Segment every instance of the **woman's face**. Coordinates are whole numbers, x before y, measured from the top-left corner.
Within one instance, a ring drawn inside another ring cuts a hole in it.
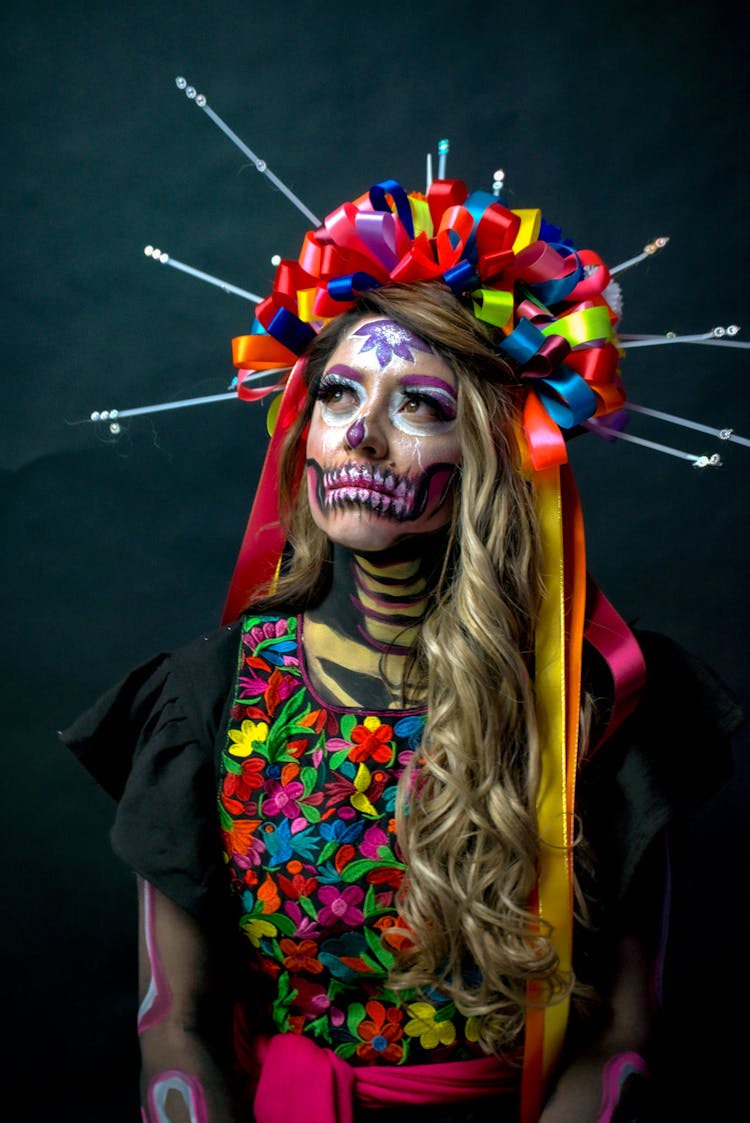
[[[456,429],[457,383],[449,365],[423,341],[396,322],[376,316],[366,316],[349,327],[328,360],[321,379],[309,429],[306,466],[309,501],[314,521],[334,543],[363,552],[387,550],[410,536],[431,533],[447,523],[450,517],[452,488],[460,451]]]

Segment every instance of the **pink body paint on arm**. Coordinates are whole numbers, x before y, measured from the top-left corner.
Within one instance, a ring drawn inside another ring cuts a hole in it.
[[[633,1051],[628,1051],[609,1058],[602,1071],[602,1098],[596,1123],[611,1123],[614,1112],[620,1101],[624,1084],[632,1074],[644,1079],[647,1075],[647,1068],[645,1060],[637,1053]]]
[[[143,880],[143,913],[144,935],[150,973],[150,981],[148,989],[139,1007],[137,1022],[138,1033],[141,1034],[157,1023],[163,1020],[169,1011],[171,1004],[171,994],[159,954],[156,936],[155,911],[155,892],[151,884]]]
[[[172,1069],[158,1074],[152,1078],[148,1088],[147,1098],[148,1114],[144,1116],[145,1123],[168,1123],[172,1120],[167,1107],[167,1098],[170,1092],[176,1093],[178,1099],[188,1110],[189,1123],[208,1123],[206,1102],[202,1087],[196,1077],[180,1071]]]

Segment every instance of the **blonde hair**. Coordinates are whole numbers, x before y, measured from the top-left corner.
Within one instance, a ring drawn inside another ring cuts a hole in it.
[[[427,716],[422,745],[399,782],[396,812],[399,845],[407,868],[398,908],[411,940],[389,982],[395,989],[438,986],[465,1016],[477,1016],[480,1042],[487,1051],[499,1051],[516,1040],[522,1027],[530,981],[542,1005],[571,989],[560,973],[549,935],[527,906],[536,878],[539,846],[534,811],[539,774],[539,743],[534,704],[533,661],[535,624],[542,593],[540,540],[531,486],[522,473],[518,440],[520,389],[511,367],[494,352],[488,332],[441,282],[380,288],[359,299],[356,308],[332,321],[313,342],[308,359],[309,403],[287,437],[282,466],[281,500],[293,554],[272,596],[262,598],[261,607],[305,609],[321,599],[330,578],[330,544],[312,521],[304,486],[293,496],[293,480],[298,479],[304,434],[323,367],[347,326],[369,312],[389,315],[430,344],[449,363],[459,383],[458,429],[462,454],[445,557],[412,670],[426,700]]]

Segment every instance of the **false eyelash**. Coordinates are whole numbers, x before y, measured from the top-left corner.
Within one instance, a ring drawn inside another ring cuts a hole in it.
[[[353,382],[343,379],[336,375],[329,374],[323,376],[316,392],[316,400],[326,401],[331,391],[338,389],[343,389],[351,391],[357,395],[359,392],[359,387]]]

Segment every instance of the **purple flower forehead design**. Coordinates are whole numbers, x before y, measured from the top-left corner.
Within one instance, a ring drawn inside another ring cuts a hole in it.
[[[431,353],[430,346],[409,330],[394,321],[384,319],[366,323],[352,335],[368,337],[360,349],[360,354],[375,349],[375,354],[381,370],[396,356],[410,362],[415,362],[412,350]]]

